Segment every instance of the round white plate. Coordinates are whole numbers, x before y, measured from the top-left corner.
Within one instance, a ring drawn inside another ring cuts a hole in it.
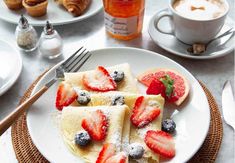
[[[109,48],[105,49],[95,50],[91,52],[93,54],[86,64],[82,67],[80,71],[95,69],[98,65],[109,66],[126,62],[130,64],[134,76],[150,68],[159,67],[165,67],[175,69],[181,73],[189,80],[191,89],[188,99],[179,107],[171,105],[166,105],[164,112],[164,116],[167,117],[172,116],[177,125],[177,133],[174,137],[176,145],[176,155],[172,160],[164,161],[165,162],[185,162],[195,154],[202,144],[207,134],[209,126],[210,116],[209,106],[204,92],[196,79],[184,68],[175,62],[159,54],[145,50],[130,48]],[[69,152],[61,137],[59,128],[55,120],[57,110],[55,107],[55,97],[58,83],[49,89],[47,93],[38,100],[28,112],[27,117],[27,122],[30,135],[34,143],[41,153],[51,162],[61,163],[63,162],[76,163],[82,160]],[[43,86],[49,79],[53,77],[55,68],[53,68],[42,78],[36,86],[33,92],[34,92]]]
[[[206,51],[203,55],[191,55],[187,52],[187,48],[191,47],[190,46],[181,42],[173,36],[171,35],[163,34],[156,30],[154,26],[154,21],[156,17],[159,13],[169,9],[164,9],[154,14],[154,15],[151,19],[149,24],[148,31],[150,36],[155,43],[162,48],[176,55],[187,58],[196,59],[210,59],[220,57],[230,53],[234,48],[235,47],[234,43],[235,39],[235,35],[228,41],[224,44],[219,46],[209,46]],[[219,35],[235,25],[234,21],[229,17],[226,18],[225,24],[218,35]],[[160,25],[162,29],[168,29],[170,28],[169,21],[166,19],[162,19],[159,24]]]
[[[54,25],[61,25],[75,22],[80,21],[92,16],[97,13],[101,10],[103,5],[101,0],[92,0],[90,5],[83,15],[76,17],[73,16],[62,7],[55,3],[54,0],[49,0],[49,2],[47,8],[47,14],[44,16],[36,18],[37,17],[32,17],[28,15],[25,9],[17,10],[18,11],[9,10],[3,0],[1,0],[0,3],[0,11],[5,14],[0,14],[0,19],[4,20],[11,23],[18,24],[19,19],[21,14],[25,14],[23,15],[28,19],[29,23],[35,26],[44,26],[46,21],[48,20]]]
[[[15,83],[19,76],[21,72],[22,68],[22,62],[20,54],[18,52],[13,45],[11,45],[13,41],[10,40],[3,36],[1,36],[0,39],[0,96],[4,93]]]

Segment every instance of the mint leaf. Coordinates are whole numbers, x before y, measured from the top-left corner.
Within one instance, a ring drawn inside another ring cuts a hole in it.
[[[160,80],[164,85],[166,87],[166,91],[165,92],[167,97],[170,98],[173,91],[173,87],[174,89],[173,85],[174,83],[174,79],[173,81],[169,75],[165,75],[164,77],[160,78]]]

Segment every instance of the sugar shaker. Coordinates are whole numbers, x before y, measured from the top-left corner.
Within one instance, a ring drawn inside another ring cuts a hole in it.
[[[39,42],[39,50],[42,56],[46,57],[50,59],[56,58],[62,54],[63,47],[63,43],[61,38],[57,31],[54,29],[52,24],[48,21],[47,21],[43,31],[40,37]]]

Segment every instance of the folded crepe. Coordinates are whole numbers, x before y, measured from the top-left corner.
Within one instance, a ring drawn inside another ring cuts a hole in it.
[[[112,104],[112,100],[116,97],[119,96],[123,96],[124,98],[124,104],[128,106],[130,110],[134,108],[135,103],[136,99],[140,96],[144,96],[144,102],[148,103],[149,102],[156,103],[156,104],[161,110],[161,112],[159,116],[154,120],[146,126],[142,128],[136,128],[134,125],[130,124],[130,133],[129,140],[129,144],[138,142],[139,143],[144,147],[145,151],[143,158],[137,161],[140,162],[146,162],[150,163],[155,162],[159,162],[159,155],[150,150],[146,145],[144,141],[144,139],[145,135],[148,130],[161,130],[161,125],[163,112],[164,102],[164,98],[160,95],[148,95],[134,94],[122,92],[106,92],[108,93],[96,94],[91,94],[91,100],[88,104],[88,106],[97,106],[104,105],[109,106]],[[80,105],[76,102],[75,102],[71,105],[78,106]],[[130,123],[130,117],[128,120],[129,122]],[[130,161],[134,163],[134,160]],[[125,127],[127,124],[126,122]]]
[[[80,157],[85,161],[91,163],[95,162],[104,143],[112,143],[116,145],[117,152],[119,151],[123,151],[125,147],[124,146],[129,143],[130,121],[129,122],[130,113],[129,108],[125,105],[120,106],[107,106],[85,107],[65,107],[62,112],[61,123],[61,130],[64,141],[66,145],[67,145],[71,152]],[[92,141],[88,146],[84,147],[80,147],[75,144],[74,140],[75,134],[83,129],[81,125],[82,119],[88,116],[92,111],[100,110],[107,116],[108,120],[108,128],[106,137],[104,141],[98,142]]]
[[[123,71],[125,75],[123,81],[122,81],[119,83],[118,84],[117,91],[120,91],[134,93],[138,93],[139,91],[137,87],[137,82],[132,75],[130,68],[130,65],[127,63],[122,63],[124,64],[117,65],[110,67],[104,67],[109,71],[107,72],[111,73],[114,71]],[[82,79],[84,74],[89,73],[87,74],[94,72],[94,70],[90,70],[90,71],[81,72],[71,73],[65,73],[65,81],[81,89],[86,90],[87,90],[83,83]],[[89,92],[98,93],[93,91],[92,91],[88,90]]]

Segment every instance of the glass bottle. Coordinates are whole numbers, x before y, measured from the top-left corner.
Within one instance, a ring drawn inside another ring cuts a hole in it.
[[[43,31],[40,37],[39,44],[39,50],[42,56],[46,57],[50,59],[56,58],[62,54],[63,47],[63,43],[61,38],[57,31],[53,29],[52,23],[51,25],[49,22],[50,21],[47,21]]]
[[[119,39],[124,40],[128,40],[132,39],[136,37],[141,33],[143,24],[144,10],[145,0],[103,0],[104,7],[105,13],[104,18],[105,16],[105,25],[107,33],[113,37]]]
[[[27,52],[29,52],[35,50],[37,47],[38,40],[38,36],[33,26],[29,24],[27,19],[22,15],[21,16],[18,25],[16,28],[15,34],[16,38],[16,41],[19,48]]]

